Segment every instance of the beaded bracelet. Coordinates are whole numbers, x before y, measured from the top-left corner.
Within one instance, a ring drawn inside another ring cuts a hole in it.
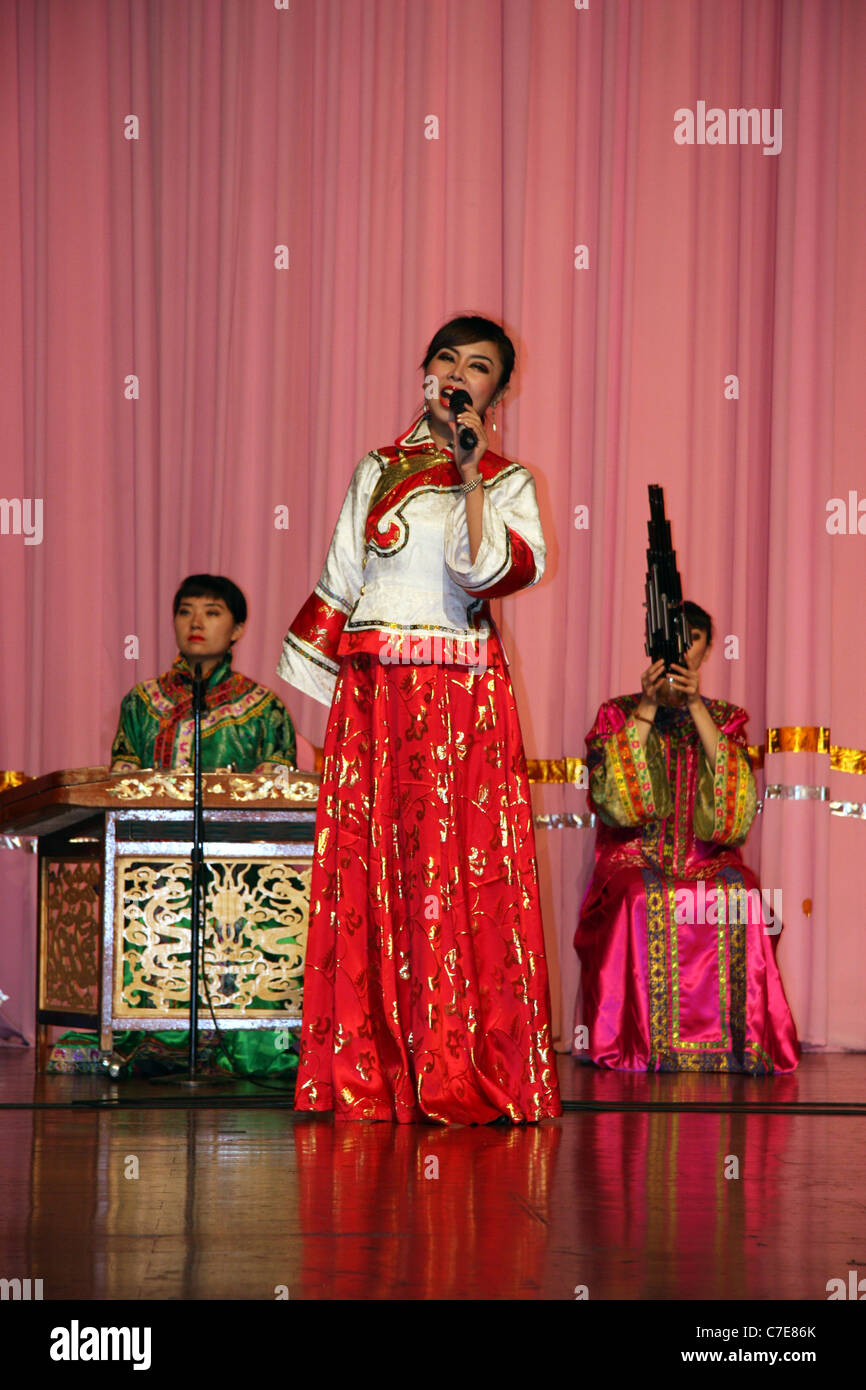
[[[461,490],[465,496],[466,495],[479,485],[483,480],[480,472],[474,479],[469,482],[465,482],[461,484]]]

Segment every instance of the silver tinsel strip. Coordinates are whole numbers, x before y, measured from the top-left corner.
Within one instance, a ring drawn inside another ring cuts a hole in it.
[[[765,790],[764,800],[782,799],[799,800],[812,800],[829,802],[830,814],[837,816],[866,820],[866,803],[829,800],[829,787],[823,786],[770,784]],[[594,814],[554,813],[535,815],[534,824],[537,829],[593,829],[598,821]],[[759,813],[763,808],[763,801],[758,802]]]

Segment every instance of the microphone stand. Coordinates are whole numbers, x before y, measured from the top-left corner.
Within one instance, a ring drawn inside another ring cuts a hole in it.
[[[200,662],[195,662],[193,689],[193,836],[191,856],[191,940],[188,1066],[186,1072],[167,1077],[151,1078],[155,1081],[185,1085],[189,1087],[224,1084],[221,1077],[197,1075],[198,992],[199,972],[199,934],[202,929],[201,906],[204,897],[203,804],[201,753],[201,725],[205,683]]]

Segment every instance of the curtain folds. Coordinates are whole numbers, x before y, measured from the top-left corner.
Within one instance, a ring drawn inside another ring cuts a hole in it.
[[[496,448],[534,469],[550,551],[541,586],[498,605],[529,758],[578,757],[600,701],[639,686],[648,482],[662,483],[687,592],[714,614],[718,634],[704,689],[748,708],[752,744],[772,725],[827,725],[834,745],[866,748],[866,652],[858,619],[866,572],[866,535],[829,533],[827,502],[866,491],[863,474],[866,267],[863,254],[866,8],[856,0],[593,1],[581,10],[567,0],[439,0],[293,0],[288,9],[246,0],[4,0],[0,7],[0,432],[2,455],[0,766],[38,772],[106,761],[122,694],[172,661],[171,595],[187,572],[226,572],[247,592],[251,618],[235,659],[240,670],[273,686],[283,632],[316,579],[352,468],[368,447],[393,441],[422,403],[420,359],[438,324],[466,308],[503,320],[518,344],[518,374],[500,417]],[[802,1039],[815,1045],[866,1048],[862,995],[866,946],[854,864],[864,857],[866,824],[830,814],[829,800],[778,797],[768,804],[747,853],[766,886],[783,890],[785,925],[778,958]],[[560,1046],[569,1045],[578,975],[571,940],[593,853],[589,830],[539,831],[545,915]],[[866,802],[864,777],[830,769],[827,755],[773,753],[762,781],[829,788],[828,799]],[[536,787],[537,812],[585,812],[585,793],[570,785]],[[325,711],[282,686],[300,733],[321,745]],[[755,108],[782,148],[771,154],[761,126],[728,115]],[[705,139],[716,109],[724,116],[725,144]]]

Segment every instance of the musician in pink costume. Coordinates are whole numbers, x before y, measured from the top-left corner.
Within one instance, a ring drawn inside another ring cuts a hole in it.
[[[742,1072],[754,1075],[793,1071],[799,1060],[798,1038],[774,957],[781,929],[779,893],[763,892],[739,853],[756,812],[757,794],[747,748],[745,710],[700,694],[700,671],[712,642],[712,619],[698,604],[683,605],[692,639],[684,660],[667,675],[660,660],[642,674],[642,692],[605,701],[587,738],[591,804],[598,817],[595,871],[582,907],[575,942],[582,970],[574,1048],[600,1066],[633,1070]]]

